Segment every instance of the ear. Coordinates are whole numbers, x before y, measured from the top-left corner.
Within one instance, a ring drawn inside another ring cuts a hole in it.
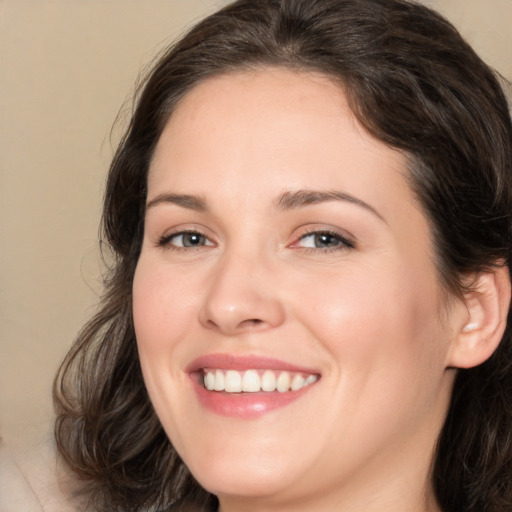
[[[477,366],[487,360],[497,348],[505,331],[511,296],[511,289],[510,276],[506,265],[502,265],[491,270],[483,272],[477,274],[472,281],[471,291],[464,295],[464,301],[465,311],[458,315],[455,338],[450,348],[447,366],[458,368],[469,368]]]

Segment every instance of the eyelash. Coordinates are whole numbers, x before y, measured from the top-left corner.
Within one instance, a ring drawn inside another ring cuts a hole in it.
[[[292,248],[300,249],[308,253],[319,253],[317,252],[327,253],[341,251],[355,248],[355,243],[336,231],[321,229],[309,231],[303,234],[293,243],[289,246]],[[210,247],[215,245],[206,235],[197,230],[184,230],[162,236],[158,241],[157,245],[169,250],[182,251],[196,251],[203,247]],[[326,236],[331,237],[340,244],[332,247],[300,247],[299,243],[307,238],[313,236]],[[196,235],[201,238],[206,242],[200,245],[194,246],[175,245],[170,242],[175,238],[187,235]],[[210,241],[210,244],[206,243]]]
[[[323,253],[328,253],[342,251],[355,248],[355,243],[351,240],[337,232],[332,230],[320,229],[309,231],[301,235],[296,242],[292,243],[292,247],[297,245],[300,242],[311,236],[328,236],[333,238],[340,244],[335,246],[322,248],[318,247],[298,247],[308,253],[316,253],[320,250]]]
[[[213,243],[209,244],[205,244],[196,246],[184,246],[173,245],[171,242],[173,239],[181,236],[182,237],[186,235],[196,235],[202,238],[206,241],[209,241],[208,237],[199,231],[197,230],[184,230],[172,233],[162,236],[159,240],[157,244],[159,247],[163,247],[170,250],[187,251],[191,251],[198,250],[202,247],[209,247],[214,245]]]

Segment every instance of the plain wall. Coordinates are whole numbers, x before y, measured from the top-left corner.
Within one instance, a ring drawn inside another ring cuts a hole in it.
[[[111,126],[120,108],[131,93],[139,71],[166,42],[171,40],[193,21],[227,2],[217,0],[0,0],[0,433],[24,458],[48,442],[52,415],[51,383],[59,363],[82,324],[94,311],[101,289],[101,266],[97,244],[97,233],[105,174],[112,154]],[[512,0],[432,0],[427,2],[448,16],[487,62],[512,80]],[[120,133],[114,130],[114,142]]]

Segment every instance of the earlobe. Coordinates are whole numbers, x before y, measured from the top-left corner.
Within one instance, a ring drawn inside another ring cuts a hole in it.
[[[457,332],[449,353],[448,366],[458,368],[470,368],[481,364],[491,356],[498,346],[505,330],[508,311],[510,306],[511,292],[510,277],[507,266],[503,265],[489,271],[482,272],[474,276],[473,284],[470,291],[464,297],[465,314],[460,316],[461,324],[457,328]]]

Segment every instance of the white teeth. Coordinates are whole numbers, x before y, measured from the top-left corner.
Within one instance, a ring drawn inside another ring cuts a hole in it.
[[[318,376],[313,374],[311,375],[310,375],[306,378],[305,383],[307,385],[309,385],[316,382],[318,380]]]
[[[276,378],[275,373],[269,370],[266,370],[263,374],[261,380],[261,387],[262,391],[269,392],[275,391],[276,387]]]
[[[242,378],[239,372],[234,370],[227,370],[225,378],[225,392],[242,392]]]
[[[203,377],[204,387],[210,391],[224,391],[230,393],[239,393],[243,392],[252,393],[261,391],[266,392],[272,392],[277,391],[281,393],[298,390],[314,383],[318,380],[319,376],[314,374],[310,374],[306,376],[304,374],[285,371],[276,372],[272,370],[261,370],[251,369],[244,372],[240,372],[235,370],[205,369]]]
[[[215,373],[215,381],[214,390],[217,391],[223,391],[225,388],[225,379],[224,374],[221,370],[216,370]]]
[[[280,373],[279,377],[277,378],[277,382],[276,387],[278,392],[285,392],[289,390],[290,388],[290,381],[291,383],[290,374],[285,371]]]
[[[303,387],[305,380],[300,374],[295,374],[291,382],[291,391],[295,391]]]
[[[205,380],[204,382],[206,389],[210,390],[214,390],[215,386],[215,377],[213,373],[209,372],[205,375]]]
[[[242,391],[247,392],[256,392],[260,391],[260,378],[256,370],[249,370],[244,373],[242,380]]]

